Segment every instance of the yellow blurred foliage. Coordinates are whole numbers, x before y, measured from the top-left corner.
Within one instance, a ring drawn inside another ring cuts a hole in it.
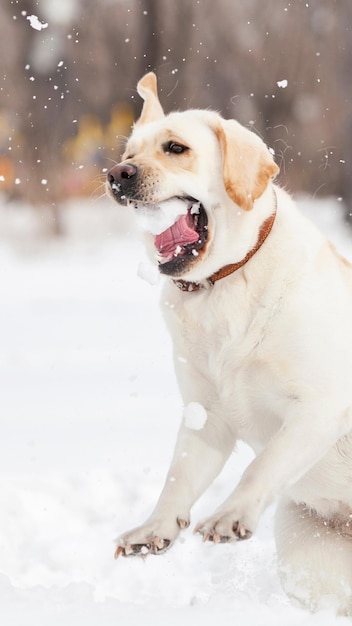
[[[63,154],[65,174],[65,190],[68,195],[92,195],[105,178],[104,171],[109,168],[111,160],[119,160],[121,146],[130,132],[133,121],[133,111],[129,105],[123,103],[116,105],[112,108],[110,122],[104,126],[98,117],[91,114],[82,116],[77,123],[78,130],[76,136],[67,140],[63,146]]]

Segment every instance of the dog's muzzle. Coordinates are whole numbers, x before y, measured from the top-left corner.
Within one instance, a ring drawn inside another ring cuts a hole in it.
[[[176,277],[180,277],[199,261],[199,258],[205,250],[205,246],[208,239],[208,217],[203,205],[195,198],[184,195],[168,198],[156,203],[147,202],[141,196],[139,188],[143,189],[141,194],[145,197],[145,186],[142,171],[131,162],[125,161],[111,168],[107,175],[108,191],[119,204],[125,206],[132,206],[138,212],[143,213],[143,211],[155,212],[157,219],[162,208],[166,214],[170,206],[176,207],[181,205],[181,210],[174,220],[166,224],[163,230],[154,231],[154,242],[160,273]],[[152,227],[148,232],[153,232]]]

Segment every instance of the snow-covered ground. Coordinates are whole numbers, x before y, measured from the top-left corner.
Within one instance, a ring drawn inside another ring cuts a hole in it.
[[[19,207],[9,222],[8,211],[0,210],[0,622],[2,626],[33,626],[160,625],[228,624],[282,626],[325,626],[349,624],[349,620],[323,612],[313,615],[291,605],[281,589],[276,574],[272,525],[273,509],[267,511],[254,538],[238,545],[206,545],[188,529],[169,553],[146,559],[113,559],[115,536],[146,518],[158,496],[168,464],[182,410],[172,369],[169,340],[158,312],[159,289],[138,277],[138,265],[144,253],[128,232],[128,222],[118,220],[117,209],[104,201],[91,206],[72,207],[66,216],[69,235],[60,242],[47,243],[37,235],[26,210]],[[244,445],[194,509],[193,522],[217,506],[240,476],[252,455]],[[302,205],[352,259],[352,238],[343,225],[339,205],[326,201],[319,204],[305,201]]]

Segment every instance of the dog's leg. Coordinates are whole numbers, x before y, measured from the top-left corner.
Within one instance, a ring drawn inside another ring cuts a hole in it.
[[[303,414],[289,420],[272,438],[267,445],[248,467],[235,490],[213,516],[198,525],[196,529],[205,540],[222,541],[234,541],[248,538],[254,532],[261,514],[270,503],[294,484],[333,447],[337,440],[351,429],[351,410],[346,411],[334,420],[330,419],[321,424],[322,410],[309,415]]]
[[[322,609],[332,609],[342,615],[352,615],[352,519],[339,519],[325,520],[302,504],[299,505],[291,501],[281,501],[277,509],[275,523],[275,534],[278,558],[279,575],[284,588],[288,596],[296,600],[311,611]]]
[[[158,554],[166,550],[173,543],[181,529],[187,527],[190,522],[190,510],[192,506],[219,473],[234,447],[235,439],[229,432],[219,440],[219,428],[213,429],[210,417],[202,430],[196,431],[187,428],[183,423],[180,429],[173,459],[165,484],[156,507],[150,518],[141,526],[120,536],[117,541],[116,557],[121,554],[125,556],[153,554]]]

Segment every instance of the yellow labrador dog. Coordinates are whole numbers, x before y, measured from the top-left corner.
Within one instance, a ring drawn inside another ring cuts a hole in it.
[[[116,555],[159,554],[172,545],[181,530],[189,525],[191,507],[220,472],[239,439],[248,443],[257,455],[222,506],[195,527],[205,541],[233,542],[249,538],[255,531],[261,515],[270,502],[277,501],[275,530],[280,576],[287,594],[312,610],[332,605],[339,614],[352,614],[352,268],[299,212],[286,192],[272,183],[278,169],[270,152],[259,137],[236,122],[207,110],[191,110],[165,115],[158,99],[155,74],[149,73],[137,85],[145,105],[128,141],[122,162],[112,168],[107,177],[108,192],[120,204],[134,210],[152,245],[160,273],[164,275],[163,312],[173,340],[175,365],[181,394],[186,408],[169,473],[154,512],[144,524],[119,537]]]

